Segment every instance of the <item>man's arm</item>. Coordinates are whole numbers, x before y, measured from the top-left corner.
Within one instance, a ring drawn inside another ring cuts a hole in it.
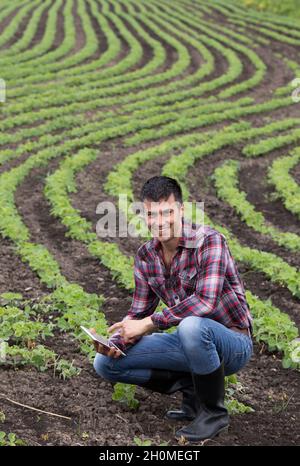
[[[166,329],[172,326],[178,325],[181,320],[186,317],[191,315],[200,316],[207,316],[215,309],[219,301],[223,287],[227,264],[226,244],[224,237],[220,234],[213,233],[205,238],[202,245],[199,249],[198,253],[201,258],[200,269],[197,275],[196,289],[194,293],[179,303],[169,308],[165,308],[161,314],[155,312],[151,317],[154,324],[161,329]]]
[[[150,287],[143,273],[142,272],[138,256],[136,255],[134,265],[134,275],[135,287],[132,302],[129,310],[126,316],[121,320],[123,321],[127,319],[141,319],[151,315],[156,308],[159,302],[159,298]],[[109,341],[115,343],[121,350],[126,352],[127,347],[131,346],[131,344],[125,343],[123,338],[118,329],[109,339]],[[149,330],[151,326],[150,319],[149,322]],[[154,325],[152,322],[152,328]],[[142,337],[137,337],[137,339]]]

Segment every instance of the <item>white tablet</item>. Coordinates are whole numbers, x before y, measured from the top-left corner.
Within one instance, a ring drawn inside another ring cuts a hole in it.
[[[100,343],[105,347],[109,349],[113,346],[114,347],[120,351],[122,355],[126,356],[126,354],[112,342],[109,342],[107,339],[100,335],[96,333],[93,333],[88,329],[83,326],[80,326],[80,327],[86,334],[90,336],[91,339]]]

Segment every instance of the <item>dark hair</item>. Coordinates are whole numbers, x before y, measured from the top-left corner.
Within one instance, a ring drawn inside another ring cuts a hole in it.
[[[165,176],[154,176],[146,181],[141,190],[141,195],[140,193],[141,201],[148,199],[155,202],[158,202],[162,199],[167,200],[171,194],[173,194],[177,202],[183,203],[181,187],[175,179]]]

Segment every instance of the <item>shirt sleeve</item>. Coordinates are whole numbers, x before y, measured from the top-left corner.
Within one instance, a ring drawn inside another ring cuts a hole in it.
[[[134,275],[135,287],[132,302],[129,310],[126,316],[121,320],[132,319],[141,319],[150,315],[153,313],[159,303],[160,298],[158,297],[150,287],[142,271],[139,257],[136,255],[134,263]],[[109,342],[115,343],[122,351],[126,352],[127,349],[135,344],[142,336],[138,337],[135,343],[125,343],[119,329],[109,338]]]
[[[178,325],[183,318],[192,315],[202,317],[208,316],[217,306],[220,299],[223,288],[227,264],[227,256],[226,241],[223,235],[215,233],[206,237],[198,251],[199,257],[199,269],[197,276],[195,292],[191,295],[177,304],[171,307],[163,309],[162,314],[154,313],[151,317],[153,322],[158,328],[163,329]]]

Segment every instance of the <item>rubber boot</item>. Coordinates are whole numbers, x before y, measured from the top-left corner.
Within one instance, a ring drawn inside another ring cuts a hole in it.
[[[183,394],[182,405],[180,410],[170,410],[166,412],[165,418],[172,420],[183,420],[192,421],[196,417],[198,410],[197,403],[197,399],[193,385],[192,378],[191,379],[191,385],[187,387],[180,390]]]
[[[198,374],[191,372],[198,405],[198,410],[195,419],[188,425],[180,429],[174,434],[177,439],[182,437],[191,442],[202,441],[200,440],[211,439],[223,431],[228,429],[229,417],[227,410],[224,405],[225,390],[224,369],[224,362],[222,361],[219,367],[214,372],[204,375]]]
[[[190,372],[177,371],[173,371],[161,369],[151,369],[151,374],[150,378],[147,382],[135,384],[137,385],[151,390],[157,392],[167,394],[172,394],[179,390],[183,389],[191,385],[191,377]]]

